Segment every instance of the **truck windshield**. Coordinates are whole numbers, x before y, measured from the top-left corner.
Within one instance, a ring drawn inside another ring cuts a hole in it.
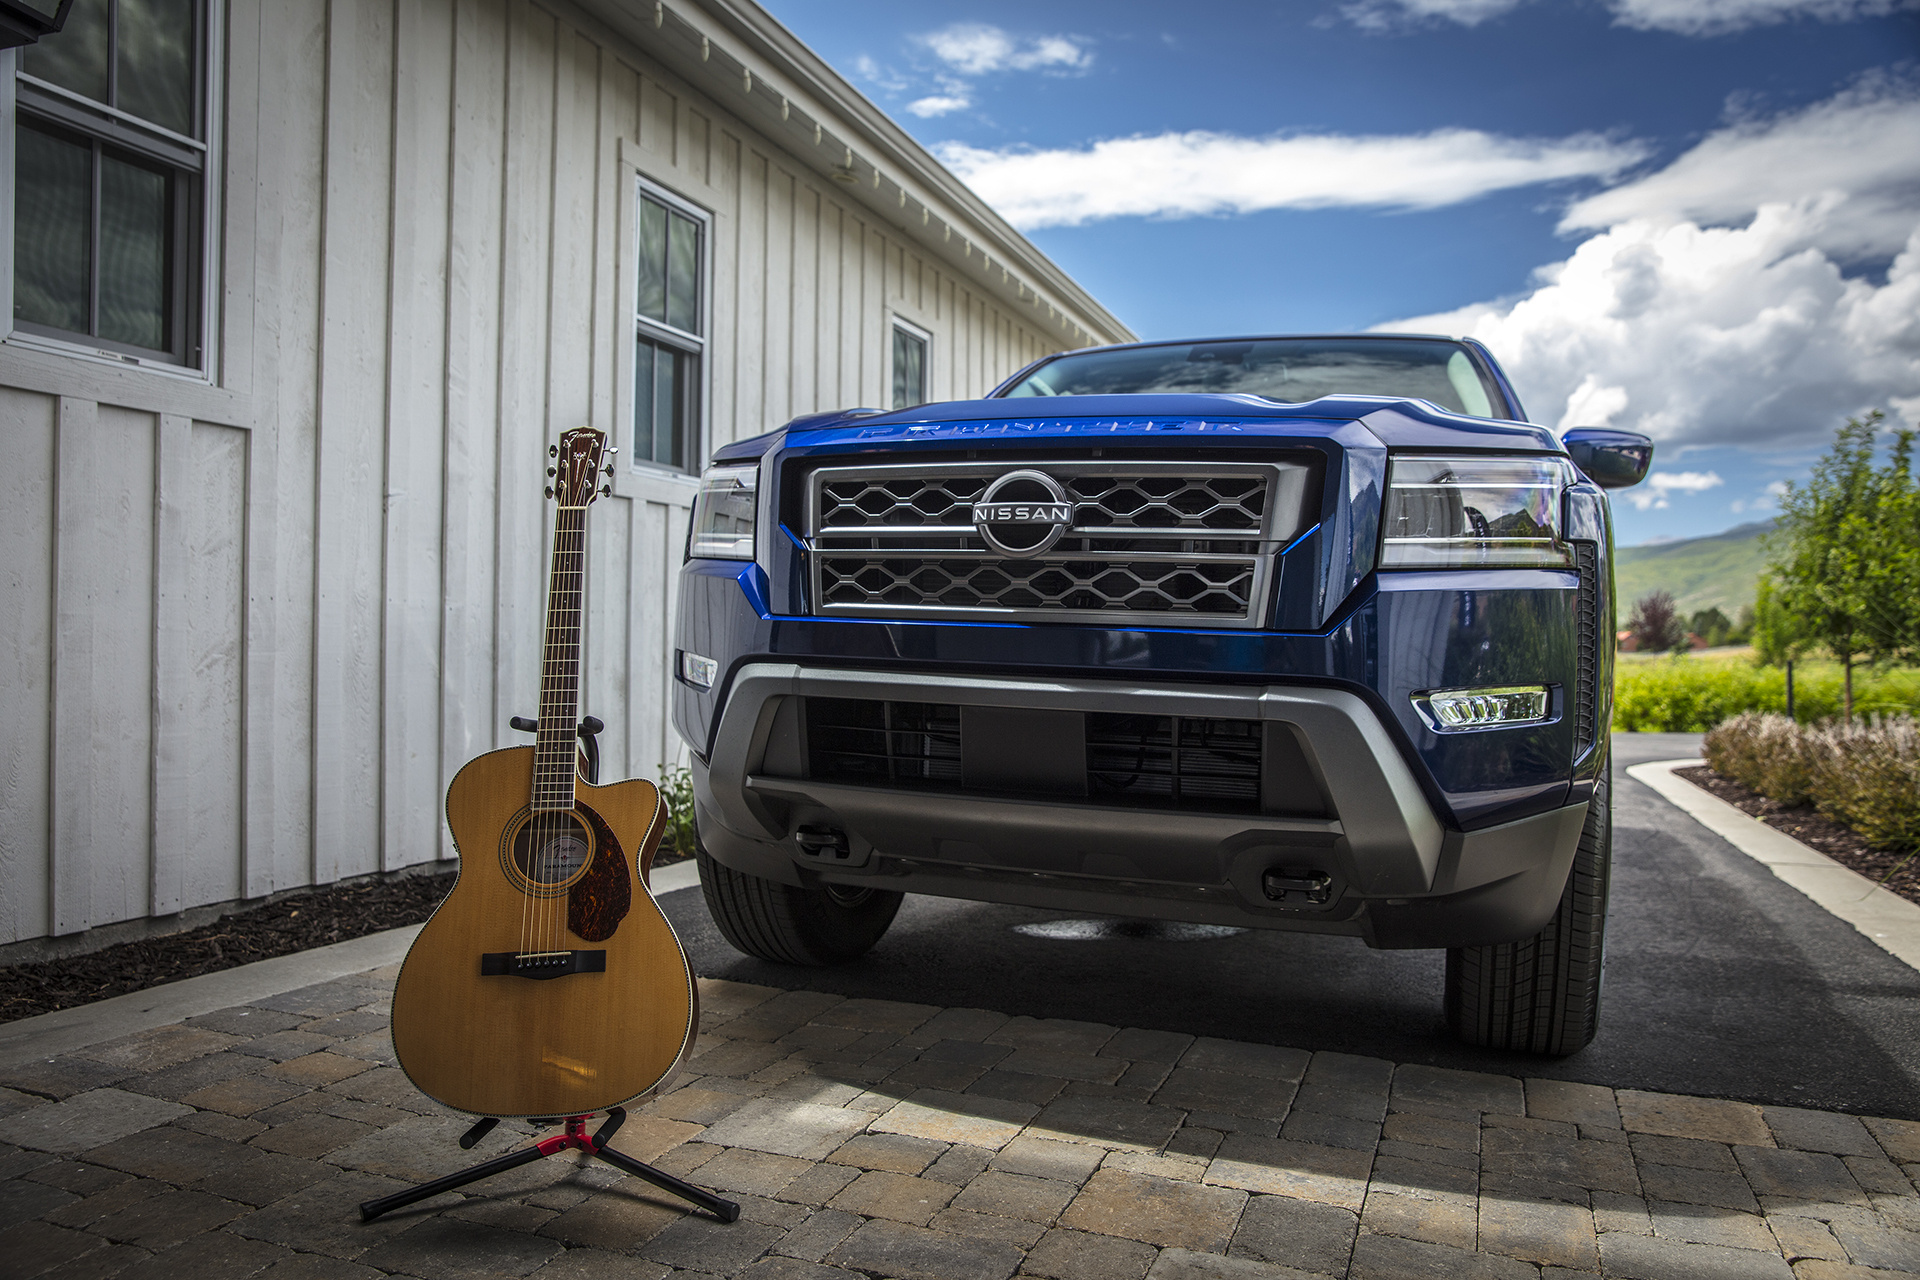
[[[1452,412],[1494,418],[1500,394],[1459,344],[1438,340],[1357,337],[1241,340],[1158,345],[1066,355],[1043,365],[1004,393],[1007,397],[1163,393],[1241,393],[1296,404],[1332,394],[1359,394],[1426,399]]]

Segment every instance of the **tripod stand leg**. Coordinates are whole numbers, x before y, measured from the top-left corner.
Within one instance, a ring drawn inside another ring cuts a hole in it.
[[[738,1205],[628,1156],[605,1145],[594,1148],[593,1155],[632,1175],[643,1179],[706,1210],[724,1223],[733,1223],[740,1217],[740,1209]]]
[[[360,1207],[363,1222],[369,1221],[394,1209],[405,1206],[542,1158],[547,1154],[536,1145],[479,1164],[462,1171],[386,1196],[363,1202]]]

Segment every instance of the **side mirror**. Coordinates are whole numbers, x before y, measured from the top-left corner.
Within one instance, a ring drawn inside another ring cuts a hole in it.
[[[1575,465],[1596,484],[1607,489],[1628,487],[1639,483],[1645,478],[1653,457],[1654,445],[1650,438],[1642,434],[1606,428],[1583,427],[1567,430],[1561,441]]]

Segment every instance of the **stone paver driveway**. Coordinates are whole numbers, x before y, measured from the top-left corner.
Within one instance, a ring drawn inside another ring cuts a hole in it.
[[[392,969],[307,988],[0,1072],[0,1276],[312,1280],[386,1276],[738,1276],[746,1280],[997,1280],[1018,1275],[1070,1280],[1624,1276],[1655,1280],[1854,1280],[1920,1272],[1920,1124],[1456,1071],[1146,1031],[702,981],[705,1033],[686,1077],[631,1117],[615,1146],[742,1201],[742,1220],[724,1227],[608,1167],[557,1156],[363,1226],[357,1202],[525,1143],[527,1126],[504,1124],[470,1154],[455,1145],[467,1122],[423,1098],[393,1065],[385,1019]]]

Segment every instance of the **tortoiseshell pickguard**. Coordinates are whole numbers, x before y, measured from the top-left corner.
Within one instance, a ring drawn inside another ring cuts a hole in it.
[[[585,872],[568,890],[568,928],[576,935],[589,942],[600,942],[611,938],[631,907],[631,890],[625,855],[612,829],[596,812],[584,805],[578,805],[575,810],[592,828],[596,847],[592,863]]]

